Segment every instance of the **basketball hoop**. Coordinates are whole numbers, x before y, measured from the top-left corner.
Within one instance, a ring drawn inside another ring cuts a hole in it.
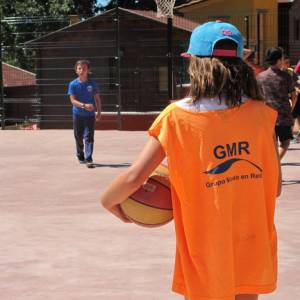
[[[157,17],[162,17],[173,18],[173,8],[175,4],[176,0],[155,0],[155,1],[157,5]]]

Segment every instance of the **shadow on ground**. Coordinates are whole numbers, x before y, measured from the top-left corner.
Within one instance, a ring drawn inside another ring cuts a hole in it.
[[[299,163],[297,162],[293,163],[281,163],[281,166],[300,166],[300,161]]]
[[[106,168],[104,167],[113,168],[125,168],[130,166],[132,164],[128,163],[114,164],[103,164],[95,163],[93,164],[94,168],[100,167],[98,168]]]
[[[300,180],[283,180],[282,183],[282,185],[287,186],[287,185],[291,185],[300,184]]]

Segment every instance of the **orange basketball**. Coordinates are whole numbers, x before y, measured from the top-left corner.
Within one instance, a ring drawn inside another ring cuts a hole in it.
[[[167,166],[161,164],[149,177],[147,181],[134,193],[125,201],[121,205],[121,209],[128,218],[138,225],[149,227],[155,227],[163,225],[169,222],[173,219],[172,202],[170,188],[170,184],[168,176],[169,174]]]

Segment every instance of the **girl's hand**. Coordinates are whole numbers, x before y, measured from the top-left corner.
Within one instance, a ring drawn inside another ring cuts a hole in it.
[[[129,219],[127,217],[123,212],[119,204],[118,204],[114,206],[108,209],[108,210],[121,220],[125,223],[131,223],[133,222]]]
[[[113,181],[102,195],[100,201],[103,206],[112,213],[124,222],[131,222],[124,214],[120,208],[120,204],[124,201],[143,184],[148,177],[155,169],[164,158],[165,154],[163,149],[160,143],[157,139],[153,137],[149,137],[148,141],[137,159],[128,169],[121,174],[115,179]]]

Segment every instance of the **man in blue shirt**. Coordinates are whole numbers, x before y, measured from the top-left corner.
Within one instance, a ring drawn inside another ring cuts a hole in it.
[[[87,163],[87,167],[93,167],[93,157],[92,159],[93,151],[94,139],[95,121],[99,121],[101,116],[101,100],[99,92],[99,88],[96,82],[88,78],[88,74],[90,69],[90,63],[86,60],[78,60],[75,65],[75,71],[78,77],[69,83],[68,94],[70,96],[70,100],[73,106],[72,110],[73,112],[73,126],[76,145],[76,154],[80,163]]]

